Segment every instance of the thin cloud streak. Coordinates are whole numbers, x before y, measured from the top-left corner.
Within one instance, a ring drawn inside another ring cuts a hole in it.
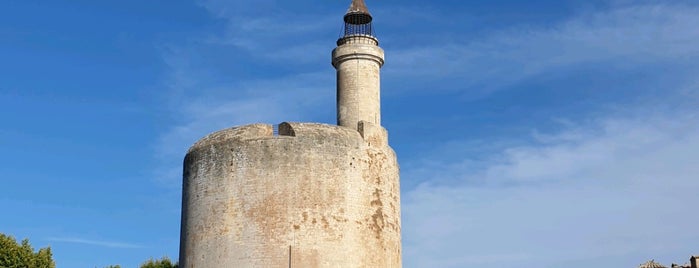
[[[49,241],[55,242],[72,243],[90,245],[105,247],[113,248],[136,249],[145,248],[144,246],[136,244],[110,241],[94,240],[72,237],[51,237],[46,239]]]

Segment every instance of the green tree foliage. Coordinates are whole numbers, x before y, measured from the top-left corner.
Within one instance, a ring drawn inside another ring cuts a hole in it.
[[[176,263],[172,263],[172,261],[167,257],[163,257],[162,259],[158,260],[150,259],[142,264],[141,264],[140,268],[178,268],[178,264]]]
[[[119,265],[112,265],[105,267],[106,268],[121,268],[121,266]]]
[[[39,249],[38,253],[34,251],[26,238],[20,243],[17,242],[14,237],[8,236],[0,233],[0,267],[5,268],[55,268],[55,263],[53,259],[50,247]]]

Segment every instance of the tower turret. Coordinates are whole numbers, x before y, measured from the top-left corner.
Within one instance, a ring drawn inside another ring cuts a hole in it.
[[[377,125],[381,125],[380,105],[380,69],[384,63],[384,52],[378,45],[378,40],[375,35],[372,23],[373,19],[363,0],[353,0],[344,18],[344,33],[337,41],[337,46],[332,53],[332,65],[337,69],[337,125],[358,129],[358,122],[365,121]]]

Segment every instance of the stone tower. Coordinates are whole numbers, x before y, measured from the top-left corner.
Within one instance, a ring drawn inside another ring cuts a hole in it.
[[[332,63],[337,71],[337,109],[338,125],[356,129],[360,120],[377,125],[381,125],[380,114],[380,69],[384,63],[384,52],[378,45],[378,41],[373,33],[372,18],[363,0],[354,0],[344,18],[344,34],[337,42],[337,48],[332,51]]]
[[[337,70],[337,109],[338,125],[311,123],[280,123],[276,134],[272,125],[255,124],[225,129],[211,134],[196,142],[188,151],[184,161],[182,216],[179,267],[192,268],[237,267],[401,267],[399,171],[395,154],[388,144],[387,132],[380,124],[379,70],[383,64],[383,51],[373,33],[371,16],[362,0],[354,0],[344,18],[345,30],[332,54],[332,64]]]

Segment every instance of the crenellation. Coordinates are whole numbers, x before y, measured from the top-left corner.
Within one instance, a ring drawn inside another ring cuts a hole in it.
[[[286,136],[296,136],[295,132],[293,128],[290,123],[282,122],[284,123],[282,123],[278,125],[279,135]]]

